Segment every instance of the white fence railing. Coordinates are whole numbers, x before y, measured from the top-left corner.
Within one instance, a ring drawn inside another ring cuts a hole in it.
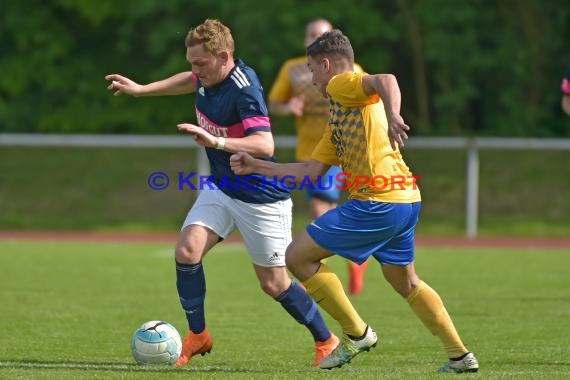
[[[466,202],[465,220],[467,237],[472,238],[477,237],[478,213],[479,167],[479,149],[540,150],[570,150],[570,139],[507,138],[473,138],[451,137],[413,137],[407,143],[406,148],[417,149],[458,149],[467,151],[466,178]],[[0,134],[0,146],[41,146],[64,147],[110,147],[133,148],[197,148],[198,146],[190,136],[138,135],[71,135],[49,134],[7,134]],[[208,173],[208,162],[203,149],[197,149],[197,173],[202,174]],[[291,136],[276,136],[276,146],[280,148],[296,148],[296,138]]]

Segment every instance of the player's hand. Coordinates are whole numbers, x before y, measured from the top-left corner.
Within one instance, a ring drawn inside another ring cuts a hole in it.
[[[114,96],[119,96],[123,94],[123,93],[135,96],[142,94],[142,88],[143,86],[125,77],[118,74],[112,74],[105,76],[105,79],[112,82],[108,85],[107,89],[113,91],[115,89]]]
[[[198,126],[191,124],[187,123],[177,124],[177,128],[181,131],[183,131],[191,134],[196,142],[201,145],[207,147],[216,147],[217,143],[217,137],[209,133],[202,128]]]
[[[304,106],[305,102],[305,98],[302,94],[297,96],[293,96],[289,101],[287,104],[290,113],[298,117],[302,116],[303,114]]]
[[[256,159],[247,153],[243,152],[239,152],[234,154],[230,156],[230,166],[233,172],[238,175],[245,175],[250,174],[254,172],[254,167]]]
[[[391,147],[395,151],[397,147],[401,148],[405,146],[405,141],[409,138],[406,132],[410,130],[410,126],[406,125],[403,119],[400,115],[394,115],[388,118],[388,135]]]

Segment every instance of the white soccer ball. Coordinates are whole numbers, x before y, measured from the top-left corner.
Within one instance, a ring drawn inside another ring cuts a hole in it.
[[[174,364],[180,356],[182,345],[181,337],[176,329],[168,323],[163,321],[148,321],[135,331],[131,343],[131,349],[133,357],[138,364]]]

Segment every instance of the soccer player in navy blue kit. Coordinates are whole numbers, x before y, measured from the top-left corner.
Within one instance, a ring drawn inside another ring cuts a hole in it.
[[[191,208],[181,229],[175,252],[177,287],[181,303],[187,317],[190,331],[184,340],[182,352],[176,366],[188,364],[192,356],[210,352],[213,343],[205,322],[204,306],[206,284],[202,261],[205,254],[220,241],[225,238],[237,227],[242,235],[262,290],[280,303],[290,315],[309,329],[315,341],[315,367],[338,345],[339,340],[327,327],[316,304],[303,288],[291,280],[285,267],[285,251],[291,240],[291,201],[289,192],[269,183],[262,184],[250,179],[247,187],[237,183],[239,179],[231,170],[229,160],[232,153],[244,151],[258,158],[273,161],[274,144],[262,87],[253,69],[233,57],[234,43],[230,30],[219,21],[209,19],[190,31],[186,38],[186,57],[193,69],[144,86],[118,74],[107,75],[106,79],[112,82],[107,87],[118,95],[124,93],[135,96],[181,95],[196,92],[196,110],[198,125],[183,123],[178,125],[179,129],[192,134],[197,142],[206,148],[215,190],[203,190]]]

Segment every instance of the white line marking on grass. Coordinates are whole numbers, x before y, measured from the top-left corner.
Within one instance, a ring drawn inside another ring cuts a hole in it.
[[[118,364],[100,363],[102,364],[90,363],[59,363],[51,362],[53,363],[31,362],[19,362],[16,361],[12,362],[0,362],[0,367],[25,368],[48,369],[87,369],[120,370],[126,370],[133,369],[138,367],[136,365]]]
[[[130,364],[112,363],[81,363],[63,362],[59,363],[55,362],[40,362],[6,361],[0,363],[0,368],[42,369],[67,369],[90,370],[125,371],[157,372],[174,371],[210,372],[255,372],[251,370],[237,368],[209,366],[203,367],[194,367],[174,368],[168,365],[139,365],[134,363]]]

